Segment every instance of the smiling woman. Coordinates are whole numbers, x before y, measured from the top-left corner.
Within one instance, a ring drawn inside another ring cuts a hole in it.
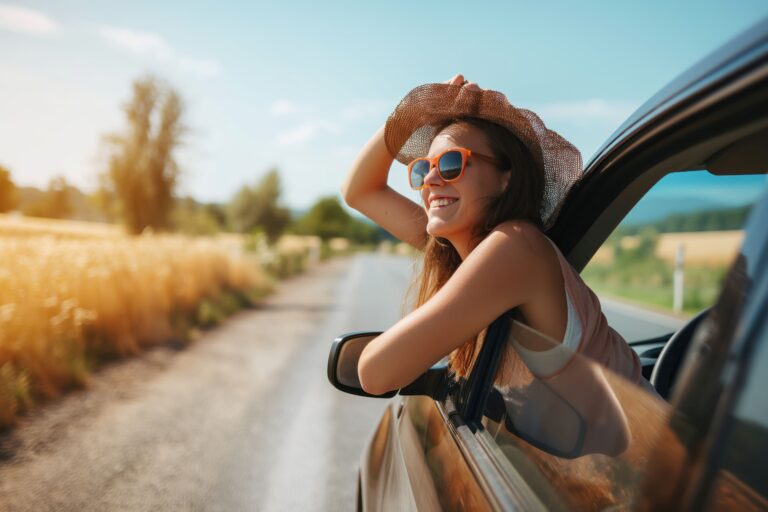
[[[444,84],[429,84],[415,88],[400,103],[383,128],[362,148],[341,190],[346,201],[400,239],[425,252],[415,310],[370,343],[361,354],[358,366],[359,379],[364,391],[379,395],[405,386],[446,355],[455,378],[468,375],[487,326],[505,312],[528,327],[600,362],[636,383],[641,380],[638,358],[623,339],[607,325],[597,299],[575,272],[567,272],[567,262],[543,231],[553,223],[565,194],[581,175],[581,156],[574,146],[546,127],[533,112],[513,107],[501,93],[482,89],[458,75]],[[569,362],[558,348],[523,342],[508,354],[506,364],[512,369],[520,359],[531,371],[554,375]],[[421,193],[422,205],[417,205],[387,186],[388,171],[394,158],[408,165],[409,183]]]

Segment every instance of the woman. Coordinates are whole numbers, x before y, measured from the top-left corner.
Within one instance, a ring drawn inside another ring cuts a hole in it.
[[[502,94],[481,88],[458,75],[443,84],[430,84],[413,89],[358,155],[341,189],[346,202],[401,240],[424,252],[424,263],[416,309],[370,343],[361,355],[357,369],[363,390],[376,395],[406,386],[445,355],[457,377],[468,375],[478,350],[483,330],[500,315],[511,310],[519,321],[541,335],[513,345],[518,355],[533,373],[540,376],[555,375],[565,367],[574,351],[581,352],[636,383],[641,380],[639,360],[623,339],[607,325],[596,297],[542,231],[552,225],[564,196],[581,174],[581,155],[569,142],[545,127],[534,113],[511,106]],[[410,186],[420,191],[422,204],[418,205],[388,187],[387,174],[394,158],[409,165]]]

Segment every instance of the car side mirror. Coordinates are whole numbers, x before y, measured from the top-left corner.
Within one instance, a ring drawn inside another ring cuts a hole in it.
[[[334,387],[344,392],[361,396],[381,398],[389,398],[395,396],[398,391],[394,390],[381,395],[373,395],[365,392],[360,385],[357,369],[358,361],[365,346],[382,333],[361,331],[342,335],[335,339],[330,350],[327,369],[329,380]],[[451,380],[448,376],[448,368],[445,361],[440,361],[420,376],[410,384],[399,390],[400,394],[405,396],[418,395],[429,396],[436,400],[443,400],[447,395]]]

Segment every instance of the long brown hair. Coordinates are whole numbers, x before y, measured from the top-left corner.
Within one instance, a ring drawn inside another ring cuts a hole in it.
[[[454,118],[437,127],[436,134],[452,124],[467,124],[480,129],[484,134],[493,157],[503,163],[497,171],[511,173],[506,189],[498,196],[490,199],[485,207],[484,220],[472,230],[474,245],[481,241],[497,226],[504,221],[516,219],[526,220],[542,230],[541,211],[544,195],[545,179],[525,145],[507,129],[490,121],[474,118]],[[411,290],[419,283],[414,306],[419,307],[437,293],[453,274],[462,262],[460,255],[448,241],[428,235],[420,274],[412,284]],[[449,364],[456,377],[464,377],[469,373],[484,338],[485,330],[477,336],[468,340],[449,355]]]

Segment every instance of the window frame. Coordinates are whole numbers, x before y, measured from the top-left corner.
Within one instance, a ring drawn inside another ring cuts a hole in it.
[[[768,19],[728,43],[687,71],[648,101],[615,132],[589,162],[582,179],[572,187],[563,203],[558,220],[545,234],[558,245],[568,261],[580,272],[597,250],[639,200],[664,176],[671,172],[700,169],[700,165],[715,153],[748,135],[768,127],[768,33]],[[471,401],[464,407],[468,424],[473,425],[476,441],[482,446],[483,429],[476,414],[482,410],[494,378],[497,361],[486,354],[498,352],[495,342],[483,346],[477,360],[483,361],[472,373],[469,380]],[[494,478],[505,480],[507,476],[496,461]],[[494,458],[492,451],[485,447],[486,457]]]

